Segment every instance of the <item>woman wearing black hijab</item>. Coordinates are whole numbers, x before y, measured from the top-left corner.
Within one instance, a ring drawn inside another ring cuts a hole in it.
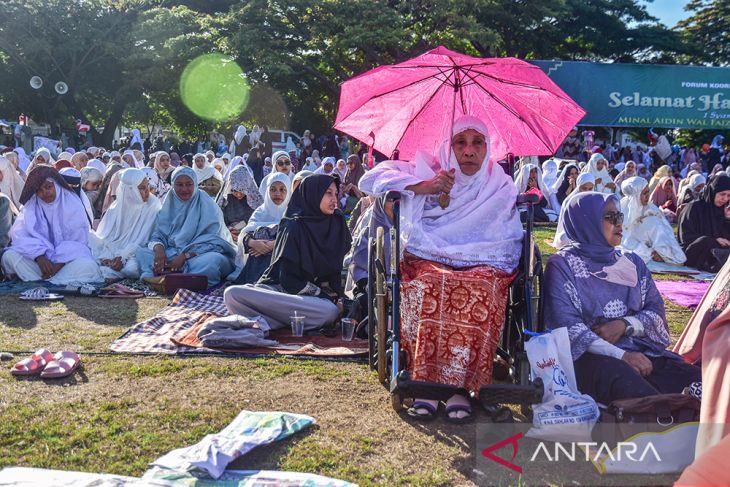
[[[328,175],[320,174],[306,177],[293,194],[286,213],[280,224],[270,266],[256,285],[233,286],[226,289],[224,297],[227,308],[231,313],[250,317],[263,316],[273,330],[289,326],[289,317],[296,315],[305,316],[304,323],[305,330],[317,328],[335,321],[341,313],[340,299],[342,295],[341,275],[344,257],[351,247],[351,236],[338,203],[339,180]]]
[[[687,257],[686,265],[710,272],[718,272],[727,259],[730,252],[730,226],[725,216],[725,208],[730,201],[730,176],[715,176],[705,188],[700,197],[687,205],[681,213],[678,226],[678,240]]]

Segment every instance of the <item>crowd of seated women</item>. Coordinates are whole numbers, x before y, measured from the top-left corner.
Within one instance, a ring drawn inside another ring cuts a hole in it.
[[[559,249],[548,261],[545,276],[545,323],[549,328],[568,327],[579,390],[601,401],[679,391],[699,379],[699,370],[666,350],[670,340],[664,306],[646,264],[652,260],[717,271],[730,254],[730,177],[720,172],[707,178],[694,169],[681,182],[661,167],[650,181],[631,160],[616,169],[598,152],[584,162],[524,159],[513,181],[490,156],[490,134],[482,121],[466,115],[456,120],[437,157],[419,153],[412,161],[390,160],[368,169],[355,154],[340,162],[330,157],[308,159],[300,168],[294,154],[274,151],[269,163],[252,153],[216,158],[212,152],[183,159],[168,153],[105,152],[99,151],[54,161],[46,150],[38,150],[26,171],[19,169],[18,156],[0,157],[0,243],[4,277],[59,284],[155,278],[167,272],[202,274],[211,286],[229,280],[223,299],[232,315],[263,316],[273,329],[286,327],[294,310],[305,316],[305,330],[333,322],[343,314],[343,297],[348,294],[362,317],[367,304],[367,241],[380,228],[393,226],[392,206],[383,196],[390,190],[400,191],[403,222],[402,295],[402,340],[412,378],[453,385],[476,395],[481,385],[491,381],[495,350],[503,325],[508,292],[519,262],[523,229],[515,203],[518,192],[536,194],[536,220],[558,223],[553,245]],[[457,422],[469,420],[472,411],[469,395],[456,394],[444,403],[446,419]],[[416,419],[430,419],[440,411],[438,402],[416,397],[408,415]],[[346,286],[342,281],[343,264],[349,270]],[[678,220],[678,240],[671,226]]]

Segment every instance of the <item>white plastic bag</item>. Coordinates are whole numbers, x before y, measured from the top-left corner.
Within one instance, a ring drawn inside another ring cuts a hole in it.
[[[533,427],[528,431],[527,436],[552,441],[591,441],[591,432],[600,415],[598,407],[594,399],[587,395],[578,393],[576,383],[567,328],[562,327],[529,339],[525,346],[530,364],[533,380],[540,376],[544,385],[544,393],[542,403],[533,405]]]

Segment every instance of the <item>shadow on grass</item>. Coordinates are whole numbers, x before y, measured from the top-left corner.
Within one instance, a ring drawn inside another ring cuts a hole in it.
[[[64,300],[66,308],[80,317],[92,322],[97,325],[116,326],[123,326],[128,327],[137,323],[137,318],[139,309],[139,305],[136,299],[105,299],[89,297],[69,297]]]
[[[67,377],[51,379],[42,378],[38,375],[32,376],[15,376],[18,381],[27,382],[41,382],[47,385],[54,386],[68,387],[71,386],[88,383],[89,379],[84,371],[82,362],[77,370]]]
[[[38,323],[37,317],[34,308],[39,306],[43,306],[43,304],[36,302],[20,301],[17,296],[4,295],[0,297],[0,323],[10,327],[28,329],[35,327]]]
[[[283,461],[298,444],[306,439],[319,430],[319,426],[315,424],[308,428],[280,441],[254,448],[253,450],[232,462],[227,468],[241,470],[281,470],[281,465]]]

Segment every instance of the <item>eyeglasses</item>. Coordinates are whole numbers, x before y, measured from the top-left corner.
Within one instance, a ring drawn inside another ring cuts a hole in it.
[[[615,226],[623,224],[624,218],[624,214],[618,211],[614,212],[607,212],[607,213],[603,215],[604,220],[608,221],[610,223]]]
[[[291,161],[287,160],[280,160],[275,163],[279,166],[289,166],[292,164]]]

